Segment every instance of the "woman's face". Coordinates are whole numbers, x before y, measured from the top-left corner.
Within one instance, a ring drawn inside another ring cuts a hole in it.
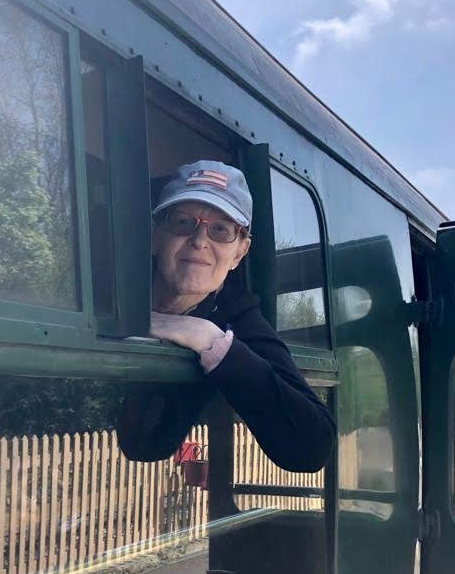
[[[153,231],[153,249],[157,262],[157,270],[167,289],[178,295],[205,295],[217,290],[222,284],[230,270],[236,267],[248,251],[251,240],[240,235],[231,243],[220,243],[208,238],[206,225],[201,224],[192,236],[180,236],[170,233],[164,225],[155,225]],[[179,203],[172,208],[203,219],[230,219],[224,213],[217,209],[202,203],[193,201]]]

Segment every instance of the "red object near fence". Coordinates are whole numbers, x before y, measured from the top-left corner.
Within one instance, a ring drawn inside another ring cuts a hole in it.
[[[183,464],[185,483],[190,486],[200,487],[206,490],[208,486],[209,461],[204,458],[204,451],[208,445],[198,446],[194,450],[195,458],[184,461]],[[202,458],[198,458],[200,454]]]
[[[189,460],[184,463],[184,469],[185,483],[190,486],[194,486],[204,488],[202,489],[207,489],[208,481],[209,461],[205,460]]]
[[[197,459],[200,452],[201,452],[201,448],[198,442],[188,441],[184,441],[174,455],[174,461],[176,464],[180,464]]]

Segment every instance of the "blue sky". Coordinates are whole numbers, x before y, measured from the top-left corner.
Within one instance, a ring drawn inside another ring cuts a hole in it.
[[[220,4],[311,90],[364,137],[448,216],[455,220],[455,0],[288,0],[219,0]]]

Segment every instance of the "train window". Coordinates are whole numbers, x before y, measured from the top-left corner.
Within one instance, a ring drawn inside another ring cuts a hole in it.
[[[156,201],[161,188],[168,180],[173,171],[181,165],[193,162],[202,159],[221,161],[227,164],[235,165],[235,142],[232,135],[220,124],[194,106],[149,77],[147,83],[148,104],[147,108],[148,144],[151,179],[152,204]],[[235,275],[243,281],[243,265]]]
[[[201,111],[157,82],[149,78],[147,84],[148,105],[147,110],[148,137],[150,169],[153,178],[165,178],[181,165],[203,159],[219,161],[229,164],[234,163],[233,146],[231,137],[223,127]]]
[[[0,71],[2,96],[0,104],[0,299],[10,301],[69,310],[78,310],[80,306],[77,276],[73,171],[73,156],[68,93],[69,89],[66,39],[60,32],[9,0],[0,0]]]
[[[323,469],[316,473],[303,473],[286,471],[274,464],[261,449],[251,432],[242,420],[237,417],[234,426],[234,462],[233,477],[235,501],[239,509],[243,511],[258,508],[276,508],[287,510],[324,512],[324,492],[325,482]],[[315,389],[320,399],[327,405],[327,391],[323,389]]]
[[[0,572],[70,572],[99,565],[103,572],[119,571],[132,572],[141,569],[167,572],[166,564],[195,555],[201,572],[207,570],[208,530],[208,492],[204,483],[190,476],[190,470],[175,456],[155,462],[138,462],[127,460],[120,449],[114,426],[125,385],[94,380],[60,379],[0,376]],[[208,426],[203,424],[192,427],[186,440],[206,452],[208,441]],[[128,383],[128,392],[132,394],[144,384]]]
[[[320,348],[330,348],[330,339],[326,316],[324,287],[325,277],[319,220],[315,205],[308,190],[272,167],[271,178],[277,264],[277,329],[285,342]]]
[[[82,36],[80,72],[81,82],[90,241],[93,303],[98,333],[105,336],[123,337],[146,334],[149,326],[150,284],[150,205],[144,73],[141,57],[126,59],[120,58],[86,36]]]
[[[237,417],[233,425],[233,484],[234,502],[247,523],[249,514],[262,517],[262,523],[258,529],[239,531],[243,548],[246,544],[252,556],[261,554],[261,560],[275,560],[272,556],[266,557],[269,550],[263,540],[269,540],[272,547],[269,552],[274,553],[274,548],[280,548],[280,566],[283,572],[294,571],[296,562],[304,565],[304,571],[309,574],[325,574],[330,571],[331,552],[331,538],[333,530],[331,515],[332,503],[329,497],[329,492],[333,491],[333,482],[328,467],[315,473],[302,473],[286,471],[274,464],[261,449],[254,437],[242,420]],[[315,389],[321,400],[328,405],[330,389]],[[287,552],[293,561],[288,565],[283,564]],[[292,528],[291,524],[298,525],[297,529]]]
[[[92,274],[94,311],[96,316],[113,316],[115,312],[114,295],[114,266],[110,182],[110,169],[106,133],[107,126],[106,107],[106,76],[104,68],[92,61],[81,60],[81,71],[85,144],[85,153],[87,176]]]

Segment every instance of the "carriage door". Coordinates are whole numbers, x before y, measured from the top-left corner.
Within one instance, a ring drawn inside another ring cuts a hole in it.
[[[421,326],[423,434],[423,506],[421,536],[422,540],[422,574],[452,574],[455,566],[455,499],[454,458],[455,436],[454,428],[455,406],[455,221],[441,224],[437,237],[436,249],[431,273],[433,290],[432,302],[426,305],[428,321]]]

